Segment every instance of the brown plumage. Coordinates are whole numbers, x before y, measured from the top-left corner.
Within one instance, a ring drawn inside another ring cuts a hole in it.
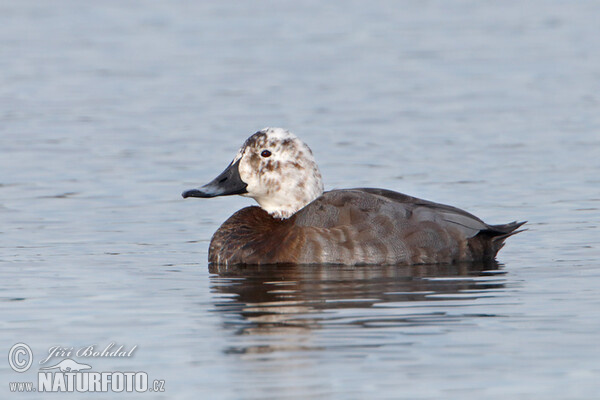
[[[219,228],[212,238],[209,250],[209,262],[217,264],[263,264],[286,263],[315,264],[425,264],[488,260],[493,259],[507,237],[513,235],[524,222],[517,222],[501,225],[488,225],[475,216],[457,208],[412,197],[388,190],[362,188],[326,192],[288,219],[274,218],[259,207],[247,207],[235,213]]]

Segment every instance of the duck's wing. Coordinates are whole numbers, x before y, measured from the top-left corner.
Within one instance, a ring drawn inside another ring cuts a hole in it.
[[[482,231],[494,229],[493,227],[485,223],[480,219],[474,215],[456,207],[451,206],[417,198],[389,190],[372,188],[359,188],[350,190],[367,193],[395,202],[415,211],[420,210],[420,217],[426,220],[435,221],[443,225],[448,224],[457,228],[463,232],[466,238],[470,238]]]
[[[299,255],[299,262],[327,262],[345,264],[367,264],[400,263],[414,264],[480,260],[493,258],[505,239],[519,227],[520,223],[501,225],[489,225],[473,215],[455,207],[444,205],[381,189],[360,188],[328,191],[294,215],[290,222],[297,228],[293,230],[304,245],[303,250]]]
[[[518,229],[528,221],[515,221],[505,224],[492,225],[484,223],[481,219],[459,208],[413,197],[400,193],[383,189],[365,188],[353,189],[354,190],[372,194],[386,198],[399,203],[411,204],[428,208],[434,211],[442,216],[443,220],[449,223],[461,226],[473,233],[473,231],[478,231],[475,233],[484,232],[496,236],[502,236],[505,238],[523,231]]]
[[[371,222],[388,217],[397,227],[411,230],[424,223],[435,223],[441,229],[452,228],[461,232],[466,239],[473,237],[483,230],[488,230],[492,227],[473,215],[458,208],[421,199],[385,189],[362,188],[327,191],[323,196],[316,200],[298,213],[297,224],[305,226],[319,226],[325,228],[330,228],[351,223]]]

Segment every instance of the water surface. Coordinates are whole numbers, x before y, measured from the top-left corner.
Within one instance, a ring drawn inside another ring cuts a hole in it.
[[[96,371],[147,371],[151,379],[164,379],[166,392],[139,394],[146,399],[282,399],[336,398],[429,399],[591,399],[598,395],[600,311],[600,190],[600,51],[599,3],[595,2],[509,1],[496,4],[477,2],[168,2],[62,0],[0,3],[0,351],[6,354],[13,343],[25,342],[33,349],[35,364],[51,346],[76,347],[114,343],[138,347],[133,358],[90,360]],[[242,198],[182,201],[179,193],[216,177],[249,134],[268,125],[291,128],[310,145],[321,168],[327,189],[364,186],[381,187],[464,208],[492,224],[528,219],[528,231],[509,239],[494,265],[350,268],[343,267],[209,268],[206,261],[210,236],[229,215],[252,202]],[[20,375],[0,361],[1,398],[42,398],[42,394],[8,393],[8,382],[35,380],[39,365]],[[125,394],[110,393],[95,396],[117,398]]]

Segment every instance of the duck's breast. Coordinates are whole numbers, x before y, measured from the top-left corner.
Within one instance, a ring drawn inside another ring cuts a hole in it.
[[[288,263],[300,263],[299,258],[304,245],[303,236],[303,229],[295,227],[294,221],[295,217],[288,219],[275,219],[260,207],[252,206],[241,209],[226,220],[214,234],[209,247],[209,262],[217,264],[265,264]]]

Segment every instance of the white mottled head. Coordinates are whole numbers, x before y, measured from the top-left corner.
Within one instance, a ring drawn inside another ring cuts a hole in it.
[[[211,197],[236,194],[254,198],[263,209],[275,218],[288,218],[322,194],[324,189],[320,172],[309,147],[289,131],[279,128],[265,128],[248,138],[226,170],[214,180],[200,188],[187,191],[183,193],[183,197]]]

